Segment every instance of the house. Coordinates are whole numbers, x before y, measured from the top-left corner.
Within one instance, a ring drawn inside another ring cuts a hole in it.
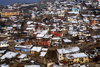
[[[39,65],[26,65],[23,67],[42,67]]]
[[[24,62],[29,61],[29,58],[27,56],[27,54],[20,54],[17,58],[18,63],[19,62],[21,62],[26,61]]]
[[[9,17],[9,19],[14,21],[17,20],[17,16],[13,16]]]
[[[73,12],[77,12],[78,11],[82,9],[78,7],[73,7],[72,10]]]
[[[51,45],[54,46],[61,46],[62,44],[62,38],[58,37],[55,37],[51,38]]]
[[[19,44],[15,45],[14,49],[16,50],[20,50],[26,52],[30,52],[33,45],[17,45]]]
[[[64,39],[63,40],[63,47],[70,47],[72,42],[72,40],[66,38]]]
[[[57,56],[59,61],[64,60],[66,55],[71,54],[73,54],[79,52],[80,48],[79,50],[79,47],[68,47],[70,48],[65,48],[57,49]]]
[[[11,59],[15,58],[18,54],[17,52],[7,51],[9,52],[7,52],[0,58],[1,62],[4,62],[6,58],[10,60]]]
[[[51,20],[48,18],[43,18],[42,21],[43,22],[48,25],[49,24],[51,24]]]
[[[19,15],[19,11],[17,11],[13,9],[3,9],[1,13],[1,17],[9,17],[14,15],[18,16]]]
[[[45,30],[41,31],[40,29],[41,33],[40,31],[39,34],[36,35],[36,38],[38,42],[38,45],[43,45],[43,43],[41,43],[43,38],[47,33],[49,31]]]
[[[0,21],[6,21],[6,23],[8,19],[6,18],[1,18]]]
[[[73,25],[68,25],[68,29],[69,31],[73,31],[74,29]]]
[[[90,21],[90,22],[92,25],[96,25],[99,24],[99,20],[96,18],[92,18]]]
[[[64,26],[58,26],[58,28],[62,31],[59,31],[60,36],[64,37],[65,36],[67,35],[67,31],[68,31],[66,27]],[[61,34],[60,35],[60,33],[61,33]]]
[[[65,16],[65,14],[63,13],[58,13],[58,19],[60,19],[64,20]]]
[[[57,29],[51,29],[51,31],[50,31],[52,35],[54,35],[56,37],[60,37],[61,35],[61,30]]]
[[[24,43],[26,41],[23,39],[17,39],[13,40],[15,43]]]
[[[48,49],[49,48],[42,48],[40,54],[38,58],[39,58],[38,61],[39,62],[42,64],[45,64],[46,66],[47,62],[47,57],[46,56]]]
[[[89,60],[88,56],[84,53],[75,53],[77,54],[72,54],[66,55],[65,60],[71,63],[80,63],[80,64],[89,62]]]
[[[8,43],[7,45],[8,41],[0,41],[0,47],[8,47],[9,45]]]
[[[78,32],[76,31],[68,31],[69,36],[75,37],[78,36]]]
[[[99,27],[95,25],[91,25],[91,27],[90,27],[92,31],[98,31],[99,29]]]
[[[35,56],[39,55],[42,48],[43,47],[39,47],[33,46],[33,48],[31,50],[31,55]]]
[[[0,57],[7,52],[6,51],[6,50],[0,50]]]
[[[31,19],[35,19],[36,17],[35,13],[32,13],[31,15]]]

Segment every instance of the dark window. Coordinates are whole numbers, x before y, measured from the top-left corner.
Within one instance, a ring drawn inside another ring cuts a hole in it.
[[[66,54],[63,54],[63,56],[64,58]]]

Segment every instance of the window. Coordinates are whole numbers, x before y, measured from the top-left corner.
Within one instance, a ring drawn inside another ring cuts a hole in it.
[[[63,56],[64,58],[66,54],[63,54]]]
[[[81,59],[79,60],[83,62],[83,58],[79,58]]]

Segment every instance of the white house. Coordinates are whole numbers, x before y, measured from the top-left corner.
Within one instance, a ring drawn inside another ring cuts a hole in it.
[[[57,56],[59,61],[62,60],[64,60],[66,55],[73,53],[75,53],[79,52],[80,48],[79,50],[79,47],[68,47],[70,48],[65,48],[57,49]]]
[[[7,45],[8,41],[0,41],[0,47],[8,47],[9,45],[8,43]]]

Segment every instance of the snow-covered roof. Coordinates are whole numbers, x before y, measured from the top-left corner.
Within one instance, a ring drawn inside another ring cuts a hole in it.
[[[21,54],[21,55],[17,57],[19,58],[23,58],[27,56],[26,54]]]
[[[47,48],[42,48],[42,50],[47,51],[49,49]]]
[[[78,12],[71,11],[67,13],[69,13],[72,14],[70,13],[79,14],[79,12]]]
[[[87,67],[85,65],[81,65],[80,67]]]
[[[53,35],[46,35],[42,38],[48,38],[52,36]]]
[[[51,29],[51,31],[56,31],[56,29]]]
[[[92,29],[100,29],[96,26],[93,26]]]
[[[42,67],[39,65],[26,65],[23,67]]]
[[[40,56],[43,57],[45,56],[47,52],[40,52]]]
[[[17,16],[12,16],[9,18],[17,18]]]
[[[26,30],[33,30],[34,29],[35,31],[35,28],[28,28],[30,27],[26,28]]]
[[[74,34],[78,34],[78,32],[76,31],[68,31],[68,34],[72,34],[70,35]]]
[[[64,42],[73,42],[71,40],[67,39],[63,39]]]
[[[0,53],[3,53],[7,50],[0,50]]]
[[[14,27],[7,27],[6,30],[10,30]]]
[[[53,37],[52,40],[60,40],[62,38],[58,37]]]
[[[19,44],[15,45],[15,47],[27,48],[30,48],[34,45],[17,45]]]
[[[7,44],[9,42],[7,41],[0,41],[0,44]]]
[[[91,14],[82,14],[82,16],[96,16],[94,14],[90,15]]]
[[[15,52],[8,51],[7,53],[3,55],[0,59],[10,58],[15,57],[17,57],[15,56],[19,53]]]
[[[43,47],[38,47],[34,46],[31,50],[32,51],[40,52],[42,48]]]
[[[58,53],[61,54],[65,54],[69,53],[76,52],[80,50],[79,47],[68,47],[70,48],[65,48],[57,49]]]
[[[33,23],[33,21],[28,21],[27,24],[29,24]]]
[[[100,35],[94,35],[96,36],[92,36],[92,38],[100,38]]]
[[[66,55],[66,58],[69,59],[79,58],[88,57],[85,53],[75,53],[77,54],[72,54]]]
[[[84,3],[87,5],[91,5],[93,3]]]
[[[42,38],[44,35],[45,34],[37,34],[36,38],[37,37],[38,37]]]
[[[0,65],[2,67],[9,67],[9,65],[5,64],[1,64],[3,65]]]
[[[79,23],[77,21],[73,21],[70,23]]]
[[[39,34],[35,37],[42,37],[49,31],[45,30],[43,31]]]

